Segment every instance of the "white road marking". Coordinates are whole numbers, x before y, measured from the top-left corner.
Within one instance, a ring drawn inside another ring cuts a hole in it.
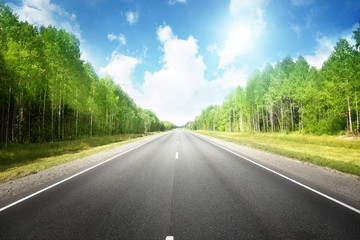
[[[177,153],[176,151],[175,158],[176,159],[180,158],[179,157],[178,151]]]
[[[163,135],[161,135],[154,139],[151,139],[153,140],[141,144],[137,146],[127,150],[104,161],[95,165],[80,172],[75,174],[56,183],[49,186],[34,193],[29,195],[6,206],[2,208],[0,208],[0,212],[1,212],[7,209],[24,201],[39,194],[48,190],[58,185],[71,179],[88,171],[99,166],[112,160],[118,157],[136,149],[140,147],[153,141]]]
[[[179,141],[177,141],[177,144],[179,144]]]
[[[219,145],[201,137],[200,138],[207,142],[216,146],[233,154],[243,159],[256,165],[273,173],[296,184],[317,194],[349,209],[359,214],[360,214],[360,210],[332,197],[312,188],[293,179],[273,170],[254,161],[248,158]]]
[[[174,237],[172,236],[166,236],[165,240],[174,240]]]

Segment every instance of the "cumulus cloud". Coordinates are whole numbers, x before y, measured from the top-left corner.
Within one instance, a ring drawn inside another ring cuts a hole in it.
[[[225,72],[225,74],[211,81],[206,80],[204,76],[204,72],[206,68],[202,56],[199,54],[197,41],[194,37],[190,36],[186,39],[179,39],[173,32],[170,26],[160,26],[157,31],[157,36],[162,45],[162,49],[164,53],[162,61],[163,65],[162,69],[156,72],[145,72],[144,82],[141,88],[142,92],[141,98],[137,101],[141,107],[153,109],[160,119],[171,121],[176,124],[181,125],[188,121],[192,120],[206,107],[210,104],[220,104],[228,91],[232,88],[242,83],[246,77],[238,70],[232,68]]]
[[[126,43],[126,39],[125,35],[120,33],[119,35],[116,35],[112,33],[109,33],[107,36],[108,40],[111,42],[116,40],[117,41],[122,45],[125,45]]]
[[[139,16],[138,12],[137,12],[130,11],[126,13],[126,18],[129,24],[131,25],[135,24],[138,20]]]
[[[17,13],[19,16],[20,20],[27,21],[32,24],[45,26],[52,25],[65,30],[71,32],[81,40],[81,32],[79,24],[76,21],[76,15],[72,13],[68,13],[65,9],[58,5],[50,2],[50,0],[22,0],[22,6],[19,7]]]
[[[225,47],[221,50],[218,52],[219,58],[220,56],[219,64],[219,68],[224,68],[235,61],[236,57],[237,57],[247,52],[251,47],[253,43],[254,38],[254,34],[250,26],[246,25],[242,25],[235,28],[230,32],[228,37],[225,43]]]
[[[326,36],[320,35],[322,34],[318,32],[316,38],[317,44],[314,55],[306,55],[304,56],[310,65],[320,69],[325,61],[326,61],[334,50],[334,47],[339,39],[342,38],[346,39],[351,45],[354,45],[355,43],[354,39],[352,38],[353,32],[358,27],[358,23],[356,23],[350,28],[340,33],[333,36]]]
[[[202,86],[206,86],[207,82],[204,78],[205,65],[201,56],[199,55],[197,41],[191,36],[185,40],[180,39],[172,33],[172,29],[168,26],[160,26],[157,31],[158,38],[162,44],[164,53],[163,60],[163,68],[159,71],[153,73],[149,72],[145,73],[145,80],[142,86],[143,98],[139,103],[146,108],[151,108],[157,113],[160,119],[172,121],[177,124],[182,124],[194,117],[204,105],[199,102],[202,94],[201,90]]]
[[[103,75],[107,74],[112,77],[115,82],[120,85],[122,89],[123,89],[133,98],[138,97],[138,92],[133,86],[131,77],[137,65],[141,63],[141,59],[136,58],[127,56],[114,51],[112,55],[111,59],[107,66],[103,67],[100,67],[100,74]]]
[[[225,91],[227,91],[240,85],[240,86],[245,87],[248,78],[250,73],[248,68],[246,67],[239,69],[232,66],[226,71],[225,72],[222,76],[215,79],[211,82],[212,87],[221,89]]]

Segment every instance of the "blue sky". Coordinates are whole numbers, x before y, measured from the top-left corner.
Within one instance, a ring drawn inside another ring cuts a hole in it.
[[[141,0],[4,0],[22,19],[37,25],[52,25],[73,32],[81,41],[82,58],[91,62],[99,75],[109,74],[135,101],[140,107],[153,109],[161,120],[168,120],[180,125],[192,120],[207,106],[213,104],[221,104],[226,94],[233,88],[239,85],[245,86],[247,78],[252,71],[263,68],[266,63],[274,64],[288,55],[295,59],[302,54],[311,65],[320,68],[324,60],[329,56],[336,41],[341,37],[351,40],[352,31],[356,28],[360,17],[360,2],[356,0],[287,0]]]

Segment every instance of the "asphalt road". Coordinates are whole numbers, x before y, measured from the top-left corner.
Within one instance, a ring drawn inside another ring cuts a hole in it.
[[[164,239],[168,236],[173,236],[175,240],[182,239],[360,239],[360,214],[319,195],[212,144],[188,132],[173,131],[131,151],[0,212],[0,239]]]

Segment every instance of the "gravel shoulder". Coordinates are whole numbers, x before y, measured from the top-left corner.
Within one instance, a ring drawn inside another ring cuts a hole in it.
[[[316,190],[326,194],[349,205],[360,209],[360,179],[356,176],[346,174],[327,168],[311,164],[311,163],[304,162],[270,153],[260,150],[240,145],[205,135],[191,132],[195,135],[201,138],[219,145],[228,149],[238,154],[248,158],[254,161],[278,172],[310,187]]]
[[[10,203],[15,200],[26,196],[26,195],[39,190],[68,177],[97,164],[131,149],[151,141],[167,133],[163,133],[154,136],[148,137],[119,146],[106,151],[100,152],[69,162],[52,167],[34,174],[0,184],[0,207]]]

